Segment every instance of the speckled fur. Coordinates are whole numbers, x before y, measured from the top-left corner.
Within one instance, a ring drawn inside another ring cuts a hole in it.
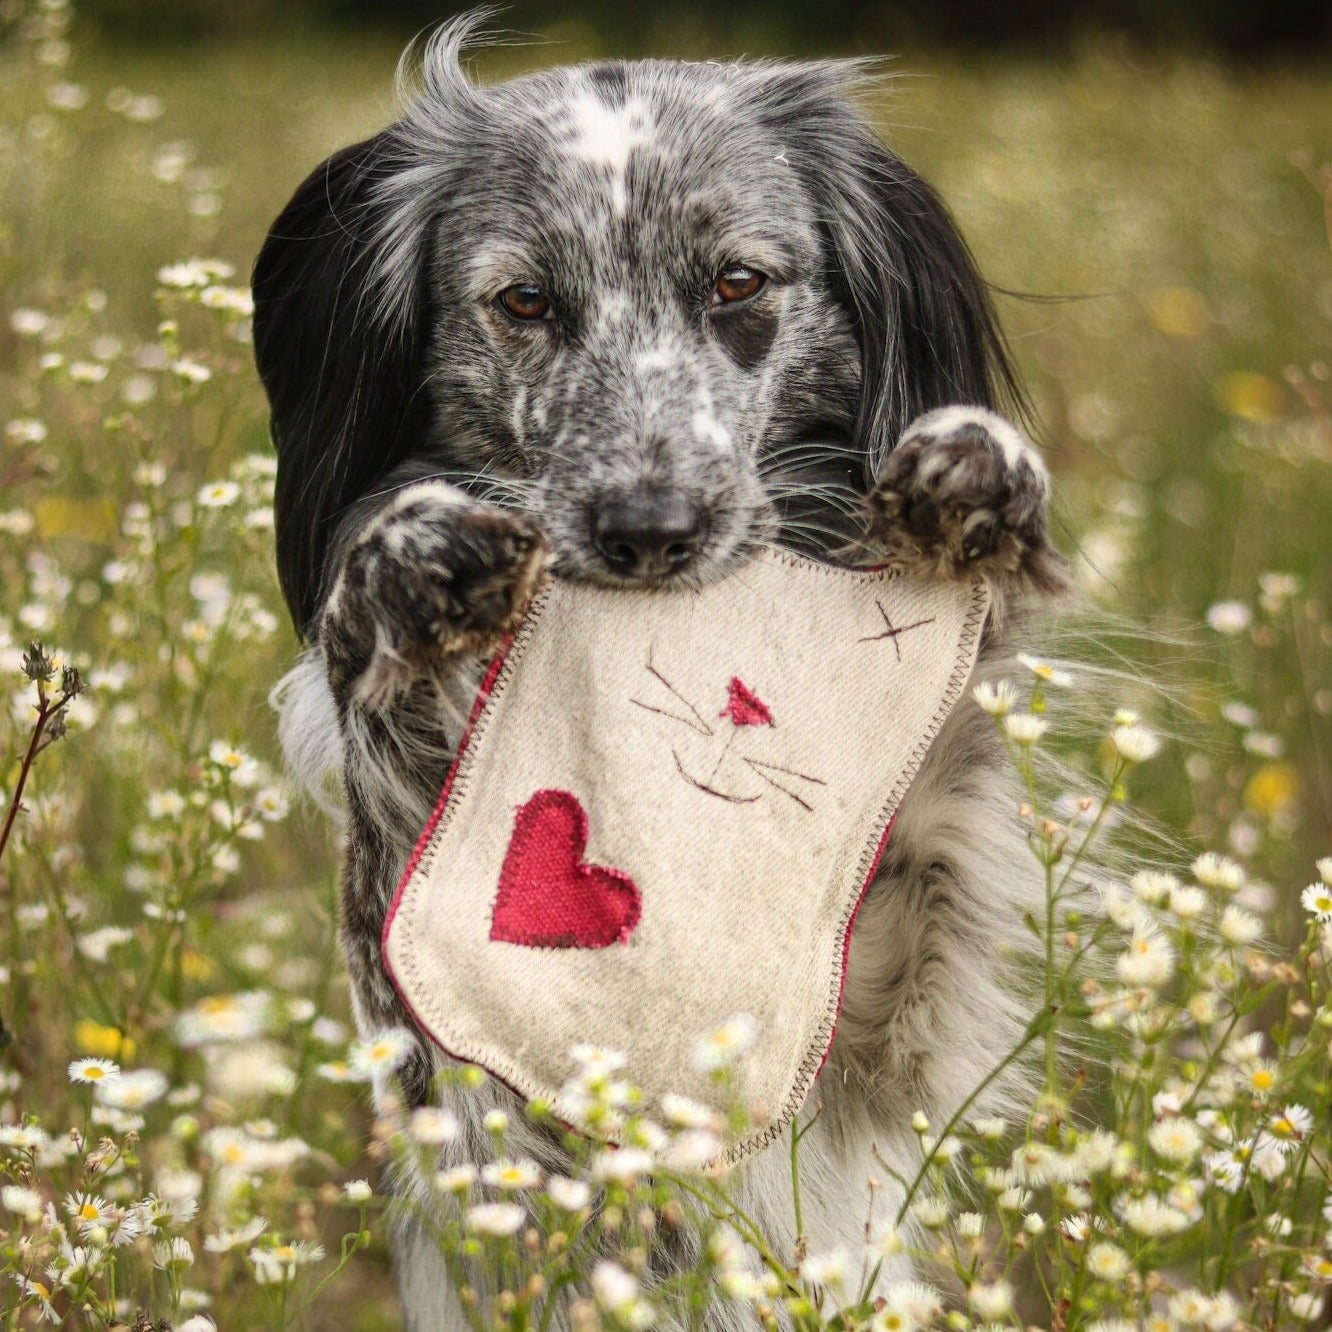
[[[290,758],[316,786],[324,766],[339,767],[346,795],[342,935],[362,1029],[410,1023],[379,962],[386,906],[447,769],[486,655],[544,565],[567,578],[622,583],[592,536],[599,507],[648,486],[683,494],[702,516],[699,544],[673,578],[688,586],[722,576],[761,544],[778,541],[827,557],[892,561],[947,577],[984,571],[997,596],[984,662],[1003,656],[1003,627],[1029,590],[1055,587],[1061,570],[1044,531],[1048,481],[1038,455],[994,410],[1013,389],[984,288],[942,204],[875,136],[848,99],[863,75],[858,65],[613,63],[546,71],[487,88],[468,81],[458,65],[466,19],[431,39],[400,121],[320,166],[276,221],[255,269],[256,349],[279,451],[277,557],[285,595],[310,651],[279,691]],[[861,1241],[879,1157],[909,1175],[915,1110],[941,1120],[1011,1046],[1022,1019],[1005,974],[1027,946],[1020,917],[1037,892],[989,721],[964,702],[946,726],[901,809],[885,859],[857,918],[838,1037],[806,1111],[823,1110],[802,1151],[806,1227],[811,1248]],[[428,1332],[464,1326],[441,1260],[404,1208],[396,1257],[408,1328]],[[735,1189],[783,1254],[795,1248],[785,1149],[750,1162]],[[516,282],[538,282],[553,298],[555,318],[521,325],[497,308],[497,293]],[[769,277],[753,299],[720,309],[708,301],[719,270],[738,262]],[[560,1168],[559,1145],[515,1116],[511,1151]],[[441,1056],[423,1039],[406,1071],[406,1095],[423,1101]],[[485,1153],[474,1099],[453,1157]],[[719,1303],[709,1319],[715,1329],[745,1326],[739,1306]],[[396,1187],[430,1205],[426,1181],[405,1177]],[[998,1084],[984,1103],[994,1108],[1012,1088]],[[894,1185],[877,1190],[881,1211],[893,1203]]]

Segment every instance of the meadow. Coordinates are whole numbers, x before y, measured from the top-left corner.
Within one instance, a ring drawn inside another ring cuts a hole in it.
[[[589,1147],[580,1178],[559,1182],[505,1169],[501,1124],[489,1174],[440,1182],[455,1204],[440,1244],[492,1257],[502,1294],[475,1307],[476,1326],[537,1327],[556,1299],[572,1299],[576,1326],[639,1327],[670,1311],[691,1322],[711,1299],[738,1299],[796,1326],[1148,1328],[1319,1325],[1332,1272],[1332,972],[1332,355],[1332,68],[1243,69],[1096,44],[1059,63],[902,56],[871,109],[891,141],[949,200],[998,298],[1058,486],[1058,541],[1074,562],[1080,601],[1008,690],[981,696],[1012,751],[1033,853],[1047,882],[1043,975],[1022,1054],[1038,1054],[1040,1092],[1025,1118],[921,1124],[922,1163],[901,1214],[855,1254],[773,1255],[728,1207],[724,1180],[690,1173],[688,1135],[726,1129],[688,1111],[664,1131],[640,1122],[613,1060],[574,1070],[600,1114],[627,1116],[640,1168],[615,1172]],[[248,269],[268,223],[310,167],[391,117],[394,47],[350,37],[153,51],[98,46],[59,0],[0,7],[0,1282],[0,1326],[382,1329],[396,1326],[378,1173],[394,1153],[428,1151],[449,1123],[371,1116],[367,1080],[393,1063],[395,1041],[356,1042],[336,935],[336,830],[284,783],[266,695],[297,653],[271,566],[273,460],[249,345]],[[676,1225],[710,1234],[699,1269],[667,1292],[639,1289],[648,1250]],[[484,77],[599,53],[582,29],[557,44],[487,52]],[[877,1263],[906,1249],[918,1255],[922,1279],[874,1310],[862,1295]],[[546,1238],[518,1233],[510,1199],[524,1191],[548,1223]],[[1092,868],[1107,832],[1121,836],[1116,882]],[[711,55],[688,33],[663,36],[663,54]],[[576,1255],[594,1237],[615,1257],[592,1271]]]

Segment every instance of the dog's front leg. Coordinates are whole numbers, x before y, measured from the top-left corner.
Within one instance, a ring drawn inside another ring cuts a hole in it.
[[[405,486],[356,533],[345,548],[339,573],[322,615],[318,634],[339,708],[384,714],[421,679],[435,679],[453,669],[460,659],[487,654],[515,622],[536,583],[544,547],[537,529],[521,515],[476,503],[454,486],[430,480]]]
[[[979,572],[999,586],[1029,586],[1045,593],[1059,590],[1065,583],[1064,562],[1047,539],[1049,476],[1038,452],[1009,421],[981,407],[950,406],[927,413],[913,421],[884,461],[870,494],[871,537],[896,565],[951,578]]]
[[[393,890],[432,808],[455,749],[485,659],[514,626],[538,580],[545,547],[539,531],[522,515],[479,504],[456,488],[439,481],[419,481],[403,487],[343,539],[334,582],[317,625],[317,638],[340,726],[348,820],[347,859],[344,871],[342,930],[361,1020],[371,1027],[404,1019],[379,962],[380,935]]]

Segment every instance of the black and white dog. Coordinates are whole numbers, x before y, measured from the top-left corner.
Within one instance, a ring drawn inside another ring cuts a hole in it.
[[[458,64],[474,25],[463,19],[435,35],[399,121],[317,167],[274,223],[254,270],[255,346],[278,452],[277,559],[284,595],[310,650],[282,689],[289,755],[307,773],[326,754],[341,768],[347,812],[341,927],[359,1022],[367,1031],[410,1022],[380,964],[380,935],[391,894],[438,793],[483,663],[544,564],[563,577],[613,585],[699,584],[722,576],[763,543],[783,542],[832,559],[857,546],[945,577],[984,571],[998,598],[986,652],[1002,653],[1003,607],[1062,578],[1044,528],[1048,483],[1040,458],[994,409],[1015,391],[984,286],[946,211],[928,187],[880,142],[849,100],[861,75],[848,64],[601,62],[478,87]],[[1022,949],[1021,911],[1036,890],[990,720],[969,704],[956,711],[909,794],[855,929],[838,1037],[812,1098],[823,1110],[803,1149],[804,1218],[811,1248],[862,1243],[873,1149],[910,1175],[919,1156],[909,1123],[918,1109],[939,1123],[1012,1046],[1022,1021],[1002,982],[1003,957]],[[464,1326],[439,1258],[420,1227],[404,1221],[397,1261],[409,1328]],[[736,1187],[780,1252],[795,1247],[786,1152],[754,1160]],[[424,1038],[406,1071],[407,1096],[423,1102],[441,1057]],[[514,1116],[515,1150],[558,1168],[558,1146]],[[484,1155],[484,1132],[470,1123],[455,1150]],[[717,1308],[715,1324],[743,1319],[738,1306]]]

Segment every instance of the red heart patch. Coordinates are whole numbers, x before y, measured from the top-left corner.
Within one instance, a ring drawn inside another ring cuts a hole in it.
[[[588,839],[588,817],[577,797],[567,791],[548,789],[539,791],[519,808],[501,872],[498,892],[492,914],[490,940],[544,948],[602,948],[628,940],[641,915],[641,896],[631,877],[619,870],[587,863],[582,859]]]

